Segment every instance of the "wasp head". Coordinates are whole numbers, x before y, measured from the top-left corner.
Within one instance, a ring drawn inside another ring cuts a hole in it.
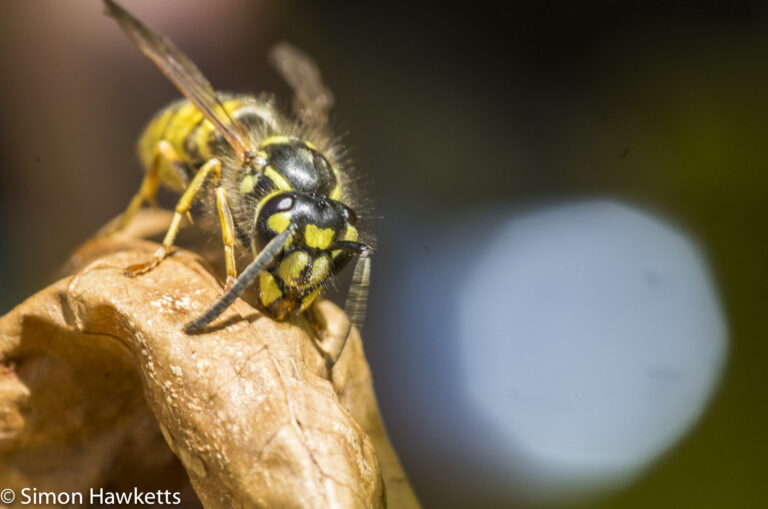
[[[322,195],[289,191],[276,193],[265,199],[255,219],[252,249],[255,255],[275,237],[289,229],[293,232],[280,255],[260,278],[262,304],[277,316],[293,312],[298,308],[302,309],[309,304],[329,276],[342,268],[352,258],[358,244],[357,217],[351,209],[342,203]]]

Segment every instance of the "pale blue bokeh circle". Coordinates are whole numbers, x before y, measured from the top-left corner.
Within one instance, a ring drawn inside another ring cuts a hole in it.
[[[460,372],[469,401],[505,443],[482,449],[498,456],[487,460],[508,469],[517,493],[535,498],[593,491],[626,482],[670,448],[699,418],[721,372],[727,348],[727,329],[711,274],[699,248],[680,231],[654,216],[614,202],[597,201],[546,208],[509,218],[479,250],[458,286],[456,305]]]

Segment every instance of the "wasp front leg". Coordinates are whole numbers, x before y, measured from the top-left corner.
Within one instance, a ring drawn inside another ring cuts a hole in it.
[[[233,219],[228,203],[226,189],[220,185],[216,190],[217,205],[222,231],[222,240],[225,252],[226,280],[225,291],[230,289],[235,283],[237,278],[237,271],[235,261],[234,247],[235,241],[235,231]]]
[[[183,217],[188,213],[195,198],[205,183],[208,176],[212,173],[217,182],[221,179],[221,162],[217,159],[213,158],[206,162],[198,171],[184,192],[176,206],[174,215],[161,247],[157,250],[152,259],[148,262],[131,266],[126,269],[126,273],[131,277],[143,274],[155,268],[171,251]]]
[[[345,304],[344,310],[348,317],[349,323],[342,335],[328,333],[327,326],[315,303],[305,311],[305,317],[313,330],[318,341],[317,346],[325,357],[330,371],[343,353],[353,327],[357,328],[358,332],[362,331],[367,304],[371,267],[370,257],[371,249],[368,245],[357,242],[341,241],[338,246],[345,250],[354,252],[358,254],[358,258],[354,268],[352,281]]]

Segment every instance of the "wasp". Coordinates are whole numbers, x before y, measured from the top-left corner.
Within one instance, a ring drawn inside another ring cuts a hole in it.
[[[360,241],[357,216],[352,206],[352,187],[340,157],[340,149],[328,127],[328,114],[334,98],[323,84],[315,63],[301,51],[284,43],[274,47],[269,59],[294,91],[295,119],[279,112],[270,97],[217,93],[197,67],[168,39],[152,31],[112,0],[104,0],[107,11],[138,49],[153,62],[184,96],[156,114],[140,137],[138,147],[145,174],[139,189],[114,229],[123,229],[145,202],[154,203],[160,185],[182,194],[161,246],[149,262],[126,268],[131,277],[150,271],[171,253],[181,222],[197,199],[211,215],[218,213],[227,276],[224,294],[203,314],[185,325],[186,333],[199,332],[220,315],[250,286],[256,283],[259,306],[270,316],[278,321],[309,310],[331,278],[356,257],[353,278],[345,306],[352,326],[362,327],[370,275],[370,245]],[[238,276],[235,249],[239,244],[254,257]]]

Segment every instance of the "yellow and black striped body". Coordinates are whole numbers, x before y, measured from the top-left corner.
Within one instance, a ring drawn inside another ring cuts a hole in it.
[[[184,164],[185,175],[181,176],[175,169],[166,164],[160,167],[160,183],[173,190],[181,192],[200,166],[213,157],[219,157],[224,165],[226,160],[234,157],[232,150],[213,126],[194,105],[184,98],[172,103],[156,114],[147,126],[139,139],[138,146],[139,157],[145,168],[149,168],[153,161],[157,144],[161,141],[168,141]],[[219,94],[222,104],[229,114],[250,128],[253,135],[259,139],[282,129],[284,122],[269,101],[245,95]]]
[[[139,139],[139,153],[142,163],[148,168],[153,164],[158,144],[162,141],[169,143],[179,160],[176,165],[164,161],[158,169],[159,183],[175,191],[183,191],[202,165],[214,157],[221,162],[221,182],[227,191],[238,241],[255,255],[273,238],[293,224],[297,232],[273,265],[262,272],[257,280],[260,303],[273,318],[281,319],[308,308],[331,276],[340,270],[353,256],[346,243],[358,242],[357,217],[351,208],[343,172],[332,142],[315,134],[312,140],[300,126],[280,114],[268,100],[247,96],[220,94],[221,102],[230,115],[244,126],[259,149],[251,160],[243,163],[210,122],[187,99],[174,102],[155,116]]]

